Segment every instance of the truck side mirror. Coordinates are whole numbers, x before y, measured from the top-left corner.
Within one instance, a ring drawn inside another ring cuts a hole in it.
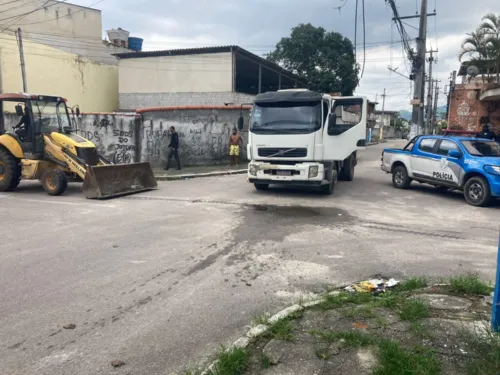
[[[19,104],[15,106],[16,115],[19,116],[23,116],[24,114],[23,108],[22,105]]]
[[[459,159],[461,156],[460,152],[457,150],[449,150],[448,153],[448,157],[453,158]]]
[[[243,130],[244,126],[244,119],[242,115],[240,115],[238,119],[238,130],[241,131]]]
[[[336,119],[337,117],[335,112],[333,112],[329,114],[328,121],[328,126],[327,131],[328,135],[335,135],[336,133],[335,134]]]

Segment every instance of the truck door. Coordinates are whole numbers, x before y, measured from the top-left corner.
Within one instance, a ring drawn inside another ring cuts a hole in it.
[[[417,147],[413,147],[412,151],[411,162],[412,173],[415,177],[419,177],[427,179],[432,179],[433,171],[439,168],[440,158],[436,153],[436,146],[437,138],[422,138],[418,144]]]
[[[328,119],[328,123],[323,132],[324,150],[324,160],[344,160],[360,147],[365,145],[366,138],[367,100],[362,97],[341,97],[343,98],[334,99]]]

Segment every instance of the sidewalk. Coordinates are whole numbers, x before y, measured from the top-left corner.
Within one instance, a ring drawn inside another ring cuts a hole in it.
[[[153,171],[157,181],[179,180],[203,177],[217,176],[237,174],[243,174],[247,173],[247,167],[248,163],[244,162],[237,166],[230,167],[224,164],[217,165],[197,166],[188,166],[179,171],[173,168],[167,171],[159,168],[154,168]]]
[[[265,315],[255,318],[253,327],[230,347],[222,350],[215,357],[215,361],[204,371],[187,371],[181,374],[221,375],[226,374],[259,375],[294,375],[317,374],[368,375],[438,375],[469,375],[496,374],[500,365],[500,337],[489,330],[490,325],[488,320],[491,309],[490,287],[473,275],[451,277],[448,284],[427,285],[427,279],[413,278],[379,294],[362,290],[354,291],[339,290],[325,293],[321,298],[307,301],[302,300],[273,316]]]

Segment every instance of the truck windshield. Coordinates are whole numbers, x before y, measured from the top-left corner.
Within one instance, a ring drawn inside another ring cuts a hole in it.
[[[36,122],[40,122],[41,130],[42,133],[61,131],[64,127],[70,127],[71,125],[65,102],[61,101],[56,102],[54,101],[46,102],[48,101],[31,101],[34,120]]]
[[[474,156],[495,157],[500,157],[500,144],[494,141],[486,141],[480,140],[482,141],[462,141],[462,143],[470,154]]]
[[[252,113],[250,131],[256,134],[305,134],[314,132],[321,128],[321,102],[291,102],[263,103],[255,104]]]

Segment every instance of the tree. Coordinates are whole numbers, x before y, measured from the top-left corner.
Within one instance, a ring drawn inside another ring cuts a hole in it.
[[[327,32],[323,27],[315,27],[310,24],[300,24],[292,29],[290,37],[284,37],[277,44],[275,50],[267,55],[267,59],[295,73],[308,82],[310,89],[322,92],[340,92],[344,95],[352,95],[359,82],[359,66],[355,60],[353,45],[349,39],[336,32]]]
[[[482,19],[483,23],[478,27],[485,33],[486,39],[487,54],[489,59],[492,63],[495,69],[496,73],[497,83],[500,83],[500,13],[498,16],[491,13],[486,15]]]

